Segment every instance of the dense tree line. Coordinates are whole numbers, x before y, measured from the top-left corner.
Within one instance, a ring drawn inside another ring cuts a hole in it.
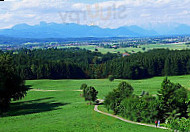
[[[16,65],[17,71],[20,76],[25,79],[71,79],[92,78],[98,78],[97,74],[98,74],[97,67],[102,67],[99,65],[103,65],[106,61],[111,60],[114,58],[118,58],[121,54],[113,54],[109,53],[105,54],[102,54],[98,52],[92,52],[88,50],[76,48],[60,49],[55,49],[51,48],[53,49],[44,50],[40,49],[36,50],[23,49],[16,51],[11,51],[5,54],[9,54],[14,57],[14,62]]]
[[[76,48],[60,49],[55,49],[51,49],[43,50],[42,49],[34,50],[25,49],[21,49],[17,51],[10,51],[6,53],[12,56],[16,65],[17,71],[22,78],[27,79],[69,79],[102,78],[106,78],[110,75],[114,75],[114,78],[135,79],[139,79],[153,77],[153,76],[178,75],[190,74],[190,50],[181,50],[157,49],[149,51],[142,53],[140,52],[129,56],[123,57],[119,53],[115,54],[112,53],[102,54],[99,52],[92,52],[88,50]]]
[[[183,50],[179,51],[179,50],[160,49],[156,49],[143,53],[132,54],[131,56],[116,59],[106,62],[105,66],[108,73],[105,74],[111,74],[118,78],[138,79],[151,77],[155,76],[170,75],[179,75],[190,74],[190,50]]]

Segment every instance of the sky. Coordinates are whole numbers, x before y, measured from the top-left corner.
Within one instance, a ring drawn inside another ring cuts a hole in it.
[[[53,22],[58,23],[75,23],[85,25],[96,25],[105,28],[117,28],[123,26],[136,25],[149,28],[154,27],[160,24],[174,25],[179,23],[184,24],[190,25],[190,10],[189,6],[190,4],[190,0],[5,0],[4,2],[0,0],[0,29],[9,28],[17,24],[25,23],[30,25],[34,25],[38,24],[42,21],[49,23]]]

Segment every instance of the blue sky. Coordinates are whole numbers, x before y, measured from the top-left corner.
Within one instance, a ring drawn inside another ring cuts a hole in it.
[[[17,24],[24,23],[31,25],[35,25],[40,23],[40,21],[60,23],[75,23],[89,25],[97,25],[101,27],[108,28],[117,28],[123,26],[132,25],[136,25],[151,28],[160,25],[164,24],[169,26],[178,24],[178,23],[190,25],[190,10],[189,6],[190,4],[190,0],[5,0],[5,2],[0,2],[0,28],[9,28]]]

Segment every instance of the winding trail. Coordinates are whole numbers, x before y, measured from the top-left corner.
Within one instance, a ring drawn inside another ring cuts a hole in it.
[[[155,128],[155,125],[146,124],[142,123],[135,122],[128,120],[125,119],[116,115],[111,114],[104,112],[100,111],[98,108],[99,105],[95,105],[94,110],[95,111],[102,114],[112,117],[116,118],[117,119],[121,120],[125,122],[135,124],[144,126],[153,127]],[[83,90],[49,90],[35,89],[31,89],[31,91],[47,92],[60,91],[76,91],[80,92]],[[99,101],[99,103],[103,103],[104,101],[105,100],[98,99]],[[163,129],[167,129],[169,128],[162,127],[158,127],[157,128]]]
[[[74,91],[81,92],[83,90],[48,90],[36,89],[32,89],[29,91],[35,91],[44,92],[48,92],[61,91]]]
[[[144,126],[153,127],[155,128],[155,125],[146,124],[144,123],[140,123],[128,120],[125,119],[116,115],[111,114],[104,112],[103,112],[99,110],[98,111],[98,106],[100,105],[95,105],[94,110],[95,111],[102,114],[112,117],[113,117],[117,119],[121,120],[125,122],[135,124]],[[162,127],[158,127],[157,128],[163,129],[167,129],[169,128]],[[101,103],[105,100],[99,100],[100,104]]]

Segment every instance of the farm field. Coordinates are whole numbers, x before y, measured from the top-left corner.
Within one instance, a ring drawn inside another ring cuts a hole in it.
[[[120,48],[116,49],[110,48],[104,48],[91,45],[81,46],[67,46],[67,48],[72,47],[78,47],[83,49],[83,48],[93,51],[96,49],[98,49],[98,51],[104,54],[108,52],[112,53],[116,53],[118,52],[123,53],[127,52],[126,51],[130,53],[135,52],[133,53],[141,52],[145,52],[142,49],[143,47],[147,49],[145,51],[151,50],[154,49],[166,48],[176,50],[174,49],[179,50],[190,48],[190,47],[186,47],[188,46],[183,43],[179,43],[177,44],[152,44],[144,45],[140,45],[141,48],[132,48],[134,47]],[[66,48],[64,47],[57,47],[60,48]]]
[[[79,90],[81,84],[86,83],[89,85],[94,86],[99,92],[98,98],[103,99],[106,94],[114,88],[122,81],[126,81],[130,83],[134,88],[136,94],[141,94],[142,90],[150,92],[152,94],[156,94],[161,85],[162,80],[163,81],[164,77],[155,77],[155,78],[140,80],[123,80],[117,79],[113,82],[109,82],[108,79],[101,79],[79,80],[30,80],[26,81],[26,85],[31,85],[32,90],[29,91],[27,95],[23,100],[12,103],[10,112],[6,115],[0,119],[0,132],[25,132],[32,131],[39,132],[56,131],[63,131],[72,132],[70,131],[83,132],[113,131],[134,132],[145,132],[152,131],[157,132],[168,131],[149,127],[126,123],[108,116],[104,115],[98,113],[93,110],[94,106],[87,105],[83,98],[80,97],[80,91],[72,91],[75,90]],[[173,82],[178,82],[190,90],[190,74],[185,76],[174,76],[168,78]],[[54,91],[44,91],[46,90],[56,90]]]

